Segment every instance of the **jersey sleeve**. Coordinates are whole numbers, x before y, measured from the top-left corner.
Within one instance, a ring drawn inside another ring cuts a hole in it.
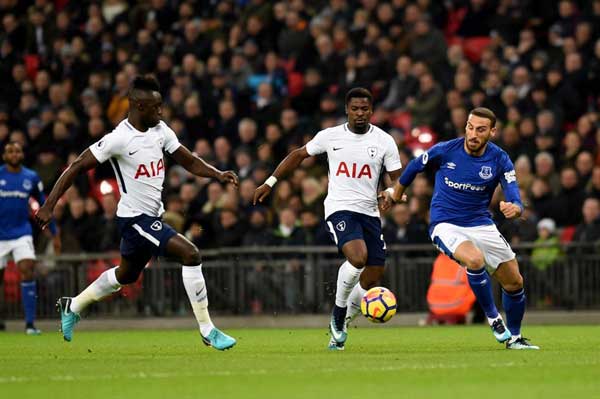
[[[386,151],[384,157],[384,166],[388,172],[398,170],[402,168],[399,152],[395,142],[391,136],[387,142]]]
[[[422,172],[429,164],[439,165],[443,155],[447,150],[447,142],[443,142],[437,144],[416,158],[415,158],[409,162],[399,180],[400,184],[406,187],[410,185],[418,173]]]
[[[523,210],[523,205],[520,196],[519,188],[513,164],[509,157],[506,153],[503,153],[500,158],[500,170],[502,171],[502,175],[500,177],[500,183],[507,201],[519,205]]]
[[[108,159],[116,155],[120,155],[122,150],[125,146],[119,136],[116,132],[112,132],[107,134],[101,139],[89,147],[90,150],[99,163],[103,163]]]
[[[163,147],[164,151],[170,154],[174,153],[181,145],[176,134],[168,125],[164,124],[165,138]]]
[[[326,130],[322,130],[315,135],[306,145],[306,149],[309,155],[313,156],[316,155],[321,154],[327,151]]]

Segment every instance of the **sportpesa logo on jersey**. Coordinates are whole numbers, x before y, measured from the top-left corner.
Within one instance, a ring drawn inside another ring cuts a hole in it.
[[[480,186],[474,185],[470,183],[460,183],[454,182],[448,179],[448,177],[444,177],[444,183],[448,186],[452,188],[461,190],[478,191],[483,191],[487,188],[484,186]]]

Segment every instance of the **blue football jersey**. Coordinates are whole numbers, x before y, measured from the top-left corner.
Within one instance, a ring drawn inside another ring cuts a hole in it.
[[[34,171],[24,167],[17,173],[13,173],[8,171],[4,164],[0,169],[0,240],[13,240],[28,235],[32,235],[32,229],[29,218],[29,198],[34,197],[41,205],[46,200],[43,191],[43,185],[39,177]],[[55,225],[51,223],[50,228],[53,234],[55,233]]]
[[[519,191],[513,164],[506,152],[496,145],[489,142],[483,156],[473,156],[467,153],[464,148],[464,138],[460,138],[445,142],[441,142],[410,162],[400,179],[400,183],[406,187],[414,180],[416,174],[428,167],[435,168],[435,183],[430,212],[430,233],[437,224],[445,222],[464,227],[480,226],[493,224],[489,207],[494,192],[499,182],[502,187],[507,201],[517,204],[522,207]]]

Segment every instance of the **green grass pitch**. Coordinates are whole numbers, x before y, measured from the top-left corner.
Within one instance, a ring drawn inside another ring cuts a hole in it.
[[[355,398],[368,399],[377,397],[396,398],[600,398],[600,326],[531,326],[524,330],[534,343],[542,347],[541,351],[509,351],[495,342],[490,331],[484,326],[467,327],[399,328],[351,328],[346,352],[331,352],[326,349],[328,339],[325,329],[248,329],[227,331],[238,338],[238,345],[230,351],[220,352],[204,347],[196,331],[150,331],[76,332],[73,343],[64,343],[58,333],[46,333],[39,337],[28,337],[22,334],[4,333],[0,335],[0,395],[1,399],[24,398],[132,398],[139,399],[162,398],[300,398],[304,399]]]

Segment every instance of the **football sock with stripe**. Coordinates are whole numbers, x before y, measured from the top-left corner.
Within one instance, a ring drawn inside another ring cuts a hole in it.
[[[467,276],[469,284],[472,290],[488,319],[488,321],[498,319],[499,314],[494,302],[492,291],[492,286],[490,277],[484,266],[482,268],[475,270],[467,269]]]
[[[526,303],[526,298],[523,287],[519,290],[513,291],[506,291],[502,288],[502,297],[503,305],[506,315],[507,326],[512,336],[520,336],[521,323],[524,315]]]
[[[116,278],[116,273],[117,267],[112,268],[105,271],[91,284],[78,295],[72,299],[70,306],[71,311],[78,314],[93,302],[98,301],[107,296],[121,289],[121,285]]]
[[[182,266],[182,275],[183,283],[199,326],[202,336],[207,337],[214,327],[208,311],[208,301],[207,290],[204,277],[202,271],[202,264],[195,266]]]

